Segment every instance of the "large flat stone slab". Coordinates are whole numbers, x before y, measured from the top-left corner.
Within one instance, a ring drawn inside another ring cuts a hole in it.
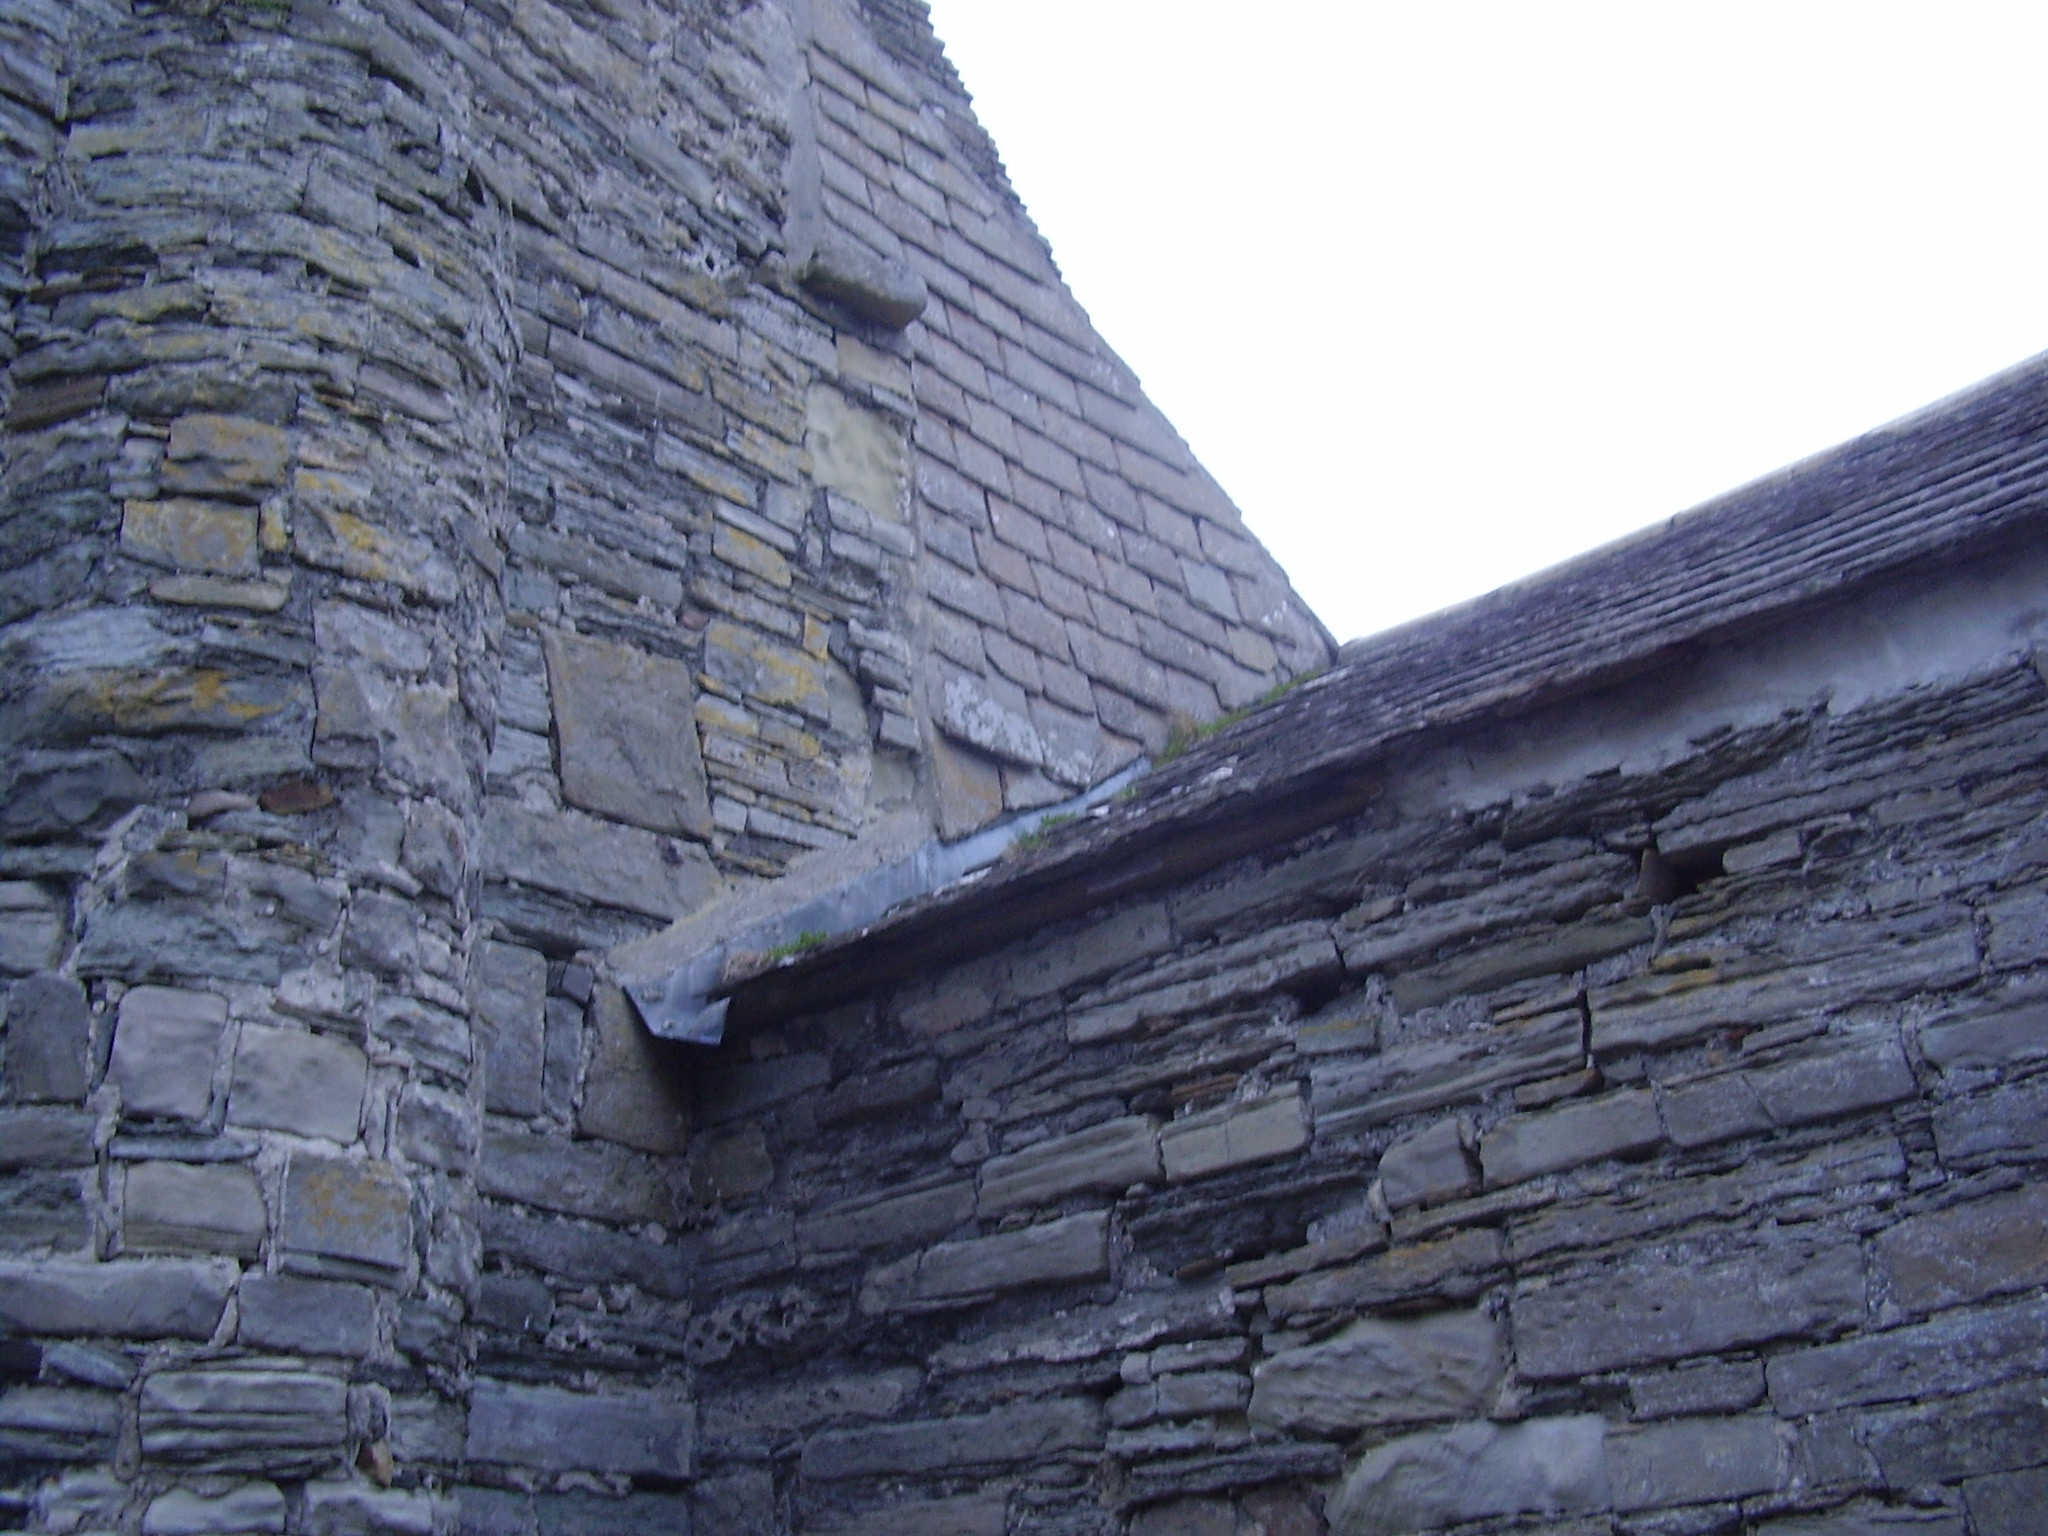
[[[696,845],[594,818],[571,809],[549,814],[495,798],[487,803],[484,821],[484,862],[487,876],[512,880],[575,899],[670,920],[696,908],[714,893],[718,884],[707,853]]]
[[[232,1260],[158,1259],[133,1259],[104,1264],[69,1260],[0,1260],[0,1324],[17,1333],[67,1336],[100,1335],[141,1339],[170,1337],[204,1341],[212,1335],[240,1270]]]
[[[233,1124],[290,1131],[346,1144],[356,1139],[368,1072],[367,1057],[352,1043],[305,1031],[250,1024],[243,1027],[238,1044],[228,1106],[228,1120]]]
[[[543,640],[556,731],[563,796],[576,807],[656,832],[708,838],[711,828],[709,800],[695,722],[695,689],[690,668],[681,662],[593,638],[549,630]]]
[[[122,1231],[124,1248],[133,1252],[207,1253],[218,1252],[252,1259],[259,1253],[268,1224],[263,1199],[253,1171],[241,1163],[193,1164],[161,1161],[135,1163],[125,1170]]]
[[[1010,1290],[1040,1285],[1099,1279],[1109,1274],[1107,1213],[1087,1212],[1008,1233],[938,1246],[873,1271],[861,1289],[859,1305],[865,1313],[930,1311],[962,1306]]]
[[[1254,1369],[1250,1415],[1255,1421],[1318,1435],[1345,1433],[1372,1426],[1426,1422],[1480,1415],[1491,1402],[1505,1371],[1505,1349],[1500,1324],[1479,1311],[1435,1313],[1413,1321],[1361,1320],[1326,1341],[1276,1355]]]
[[[124,1111],[136,1115],[196,1119],[205,1115],[211,1101],[216,1062],[227,1017],[227,1000],[212,993],[153,986],[134,987],[123,997],[118,1014],[108,1077],[121,1088]]]

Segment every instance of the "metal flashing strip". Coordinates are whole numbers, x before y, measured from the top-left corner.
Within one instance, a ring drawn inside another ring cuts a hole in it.
[[[717,994],[733,955],[768,952],[800,942],[804,935],[824,933],[832,943],[852,939],[903,902],[977,879],[1019,841],[1049,823],[1095,812],[1151,768],[1151,760],[1142,757],[1077,797],[1017,816],[950,844],[934,838],[919,846],[909,857],[866,871],[837,888],[754,923],[674,969],[655,977],[623,978],[621,985],[652,1033],[666,1039],[713,1046],[722,1042],[730,999]]]

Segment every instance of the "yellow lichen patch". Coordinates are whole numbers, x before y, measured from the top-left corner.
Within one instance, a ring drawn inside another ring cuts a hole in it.
[[[247,577],[259,571],[256,509],[181,497],[159,501],[130,500],[124,503],[121,537],[122,551],[140,560],[177,569]]]

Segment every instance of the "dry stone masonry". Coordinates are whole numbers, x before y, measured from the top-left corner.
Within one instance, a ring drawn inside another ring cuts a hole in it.
[[[1998,1536],[2038,1530],[2048,1494],[2048,897],[2043,896],[2048,365],[2036,364],[1610,552],[1340,654],[1069,297],[912,0],[0,0],[0,784],[0,1529],[132,1535],[1301,1536],[1538,1531],[1554,1536]],[[1169,738],[1321,673],[1170,762]],[[661,1037],[692,1017],[723,1024],[716,1047]]]

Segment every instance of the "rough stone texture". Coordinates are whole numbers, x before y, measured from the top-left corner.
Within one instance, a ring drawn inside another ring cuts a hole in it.
[[[1554,1517],[1603,1510],[1609,1505],[1605,1423],[1596,1416],[1576,1416],[1504,1426],[1474,1423],[1392,1441],[1365,1455],[1347,1476],[1329,1509],[1332,1536],[1389,1536],[1491,1517],[1529,1514]]]
[[[1440,1121],[1393,1143],[1381,1157],[1379,1168],[1384,1197],[1390,1209],[1399,1209],[1468,1194],[1479,1184],[1472,1163],[1473,1130],[1469,1119],[1459,1118]]]
[[[860,1309],[873,1313],[951,1308],[1016,1288],[1100,1278],[1109,1272],[1107,1221],[1100,1214],[1086,1213],[1008,1233],[957,1243],[939,1245],[913,1257],[874,1270],[860,1292]]]
[[[1876,1248],[1895,1303],[1916,1313],[2023,1289],[2048,1281],[2048,1189],[2036,1184],[2026,1189],[1911,1217],[1878,1236]]]
[[[541,1112],[545,1050],[546,959],[538,953],[516,946],[485,941],[476,950],[472,983],[483,1059],[485,1107],[492,1112],[530,1117]]]
[[[970,1416],[821,1433],[807,1443],[801,1464],[804,1476],[824,1481],[867,1476],[925,1473],[979,1465],[1015,1463],[1070,1450],[1089,1450],[1100,1444],[1103,1430],[1097,1405],[1079,1399],[1061,1399]]]
[[[1162,1172],[1156,1124],[1147,1117],[1118,1119],[1071,1135],[1038,1143],[1013,1154],[990,1159],[981,1170],[978,1210],[984,1215],[998,1215],[1014,1207],[1041,1205],[1078,1190],[1120,1192],[1133,1184],[1159,1180]]]
[[[1177,1183],[1289,1155],[1306,1145],[1309,1135],[1308,1115],[1297,1089],[1290,1088],[1261,1099],[1195,1114],[1165,1126],[1159,1135],[1166,1176]]]
[[[368,1069],[363,1052],[347,1042],[301,1031],[276,1029],[252,1024],[241,1029],[226,1114],[231,1124],[291,1131],[346,1144],[356,1139]]]
[[[215,1329],[237,1276],[236,1266],[225,1260],[150,1259],[107,1264],[65,1260],[31,1261],[0,1260],[0,1321],[22,1335],[208,1339]]]
[[[301,1152],[292,1155],[285,1174],[279,1238],[289,1267],[391,1281],[407,1267],[410,1251],[409,1184],[390,1164],[329,1157]]]
[[[6,1003],[6,1090],[15,1102],[58,1102],[83,1100],[90,1085],[93,1067],[93,1022],[84,993],[75,981],[53,975],[31,975],[16,982],[9,990]]]
[[[692,1404],[655,1392],[590,1394],[486,1380],[479,1382],[471,1407],[464,1454],[470,1461],[535,1466],[550,1471],[580,1470],[677,1478],[692,1475],[696,1418]]]
[[[656,832],[709,836],[711,821],[704,768],[695,731],[676,727],[694,718],[695,693],[688,666],[626,647],[551,630],[544,637],[551,699],[558,737],[563,795],[573,806]]]
[[[577,1123],[583,1134],[653,1153],[675,1153],[687,1150],[690,1127],[690,1097],[676,1048],[652,1038],[621,989],[606,984],[595,991],[589,1015],[594,1036]]]
[[[128,1166],[123,1183],[123,1249],[134,1252],[221,1252],[251,1259],[259,1253],[267,1228],[267,1215],[258,1181],[248,1168],[239,1164],[188,1164],[172,1162],[145,1162]]]
[[[214,994],[158,987],[137,987],[123,997],[114,1034],[109,1078],[121,1088],[125,1108],[134,1114],[194,1119],[204,1116],[211,1101],[217,1058],[227,1017],[227,1002]]]
[[[376,1309],[373,1293],[361,1286],[282,1275],[252,1274],[244,1278],[238,1290],[239,1340],[248,1345],[294,1353],[359,1358],[371,1352],[376,1342]]]
[[[1647,1151],[1663,1139],[1663,1129],[1654,1096],[1645,1091],[1626,1091],[1594,1100],[1573,1102],[1533,1115],[1512,1117],[1482,1138],[1478,1151],[1488,1185],[1506,1184],[1590,1162]]]
[[[1505,1361],[1504,1341],[1498,1324],[1478,1312],[1439,1313],[1414,1322],[1359,1321],[1322,1343],[1273,1355],[1254,1371],[1250,1412],[1253,1420],[1316,1434],[1337,1434],[1377,1425],[1417,1423],[1464,1417],[1484,1410],[1501,1382]]]

